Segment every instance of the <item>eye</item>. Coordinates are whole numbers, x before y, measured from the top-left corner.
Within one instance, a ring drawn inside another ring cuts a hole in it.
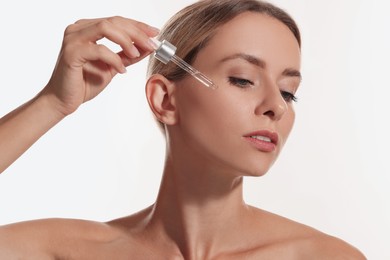
[[[297,102],[298,98],[293,94],[289,92],[285,91],[281,91],[281,94],[285,101],[289,103],[292,102]]]
[[[253,86],[255,84],[251,81],[246,79],[234,77],[229,77],[228,79],[230,84],[241,88],[245,88]]]

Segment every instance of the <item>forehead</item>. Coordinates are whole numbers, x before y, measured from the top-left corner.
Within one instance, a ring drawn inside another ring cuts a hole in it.
[[[294,35],[287,26],[277,19],[264,14],[252,12],[247,12],[239,15],[227,23],[218,28],[215,34],[207,45],[198,55],[208,59],[215,57],[220,59],[224,56],[236,53],[245,53],[260,58],[270,65],[299,69],[300,67],[300,50],[299,45]]]

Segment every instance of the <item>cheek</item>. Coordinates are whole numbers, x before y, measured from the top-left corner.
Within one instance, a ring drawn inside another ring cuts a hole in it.
[[[190,153],[193,160],[199,159],[213,162],[224,167],[235,168],[242,163],[242,136],[245,132],[243,130],[248,122],[249,107],[246,103],[242,104],[237,100],[237,96],[227,91],[211,91],[206,89],[206,91],[190,91],[178,97],[179,120],[175,137],[187,150]]]
[[[218,130],[218,134],[220,134],[233,131],[240,124],[239,121],[247,118],[249,111],[249,105],[245,102],[240,103],[235,94],[228,91],[204,89],[201,87],[196,86],[195,88],[201,88],[199,89],[192,89],[185,91],[178,97],[179,103],[178,102],[179,119],[182,124],[189,125],[193,127],[214,130]]]
[[[282,139],[282,144],[284,145],[293,127],[295,120],[295,112],[293,108],[291,106],[289,110],[290,111],[287,111],[283,118],[279,123],[279,128],[278,126]]]
[[[206,89],[200,86],[189,87],[188,91],[182,91],[178,97],[179,122],[178,123],[180,139],[193,149],[198,152],[206,156],[211,156],[215,159],[224,161],[223,157],[226,151],[232,154],[236,146],[241,142],[242,130],[245,125],[244,121],[248,119],[249,107],[244,101],[244,105],[239,102],[236,95],[227,91]]]

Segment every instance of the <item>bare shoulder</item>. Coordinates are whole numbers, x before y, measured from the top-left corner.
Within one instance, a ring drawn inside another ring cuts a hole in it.
[[[0,227],[0,259],[57,259],[59,255],[68,254],[67,250],[71,248],[79,248],[83,241],[87,241],[99,243],[107,242],[113,240],[119,236],[118,231],[108,225],[102,223],[91,221],[68,219],[46,219],[40,220],[29,221],[6,225]]]
[[[319,259],[352,260],[365,260],[366,258],[358,249],[346,242],[338,238],[321,233],[318,235],[310,238],[303,241],[301,246],[305,254],[308,258],[316,256],[316,257],[321,256],[323,257]]]
[[[309,259],[356,260],[363,260],[367,258],[356,248],[341,239],[331,236],[313,228],[298,222],[286,218],[260,209],[253,208],[258,218],[262,223],[266,222],[266,227],[260,226],[263,230],[269,226],[267,233],[269,240],[259,246],[252,251],[254,255],[254,260],[264,256],[282,259]]]

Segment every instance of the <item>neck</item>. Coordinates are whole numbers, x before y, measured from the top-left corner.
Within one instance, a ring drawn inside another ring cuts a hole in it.
[[[248,208],[243,201],[242,188],[242,177],[229,177],[220,172],[217,173],[203,166],[199,163],[192,163],[193,160],[178,160],[168,157],[165,164],[164,173],[158,197],[153,209],[150,224],[154,227],[160,227],[168,237],[175,244],[186,259],[190,259],[212,254],[213,248],[229,247],[234,246],[227,241],[231,238],[232,230],[240,230],[245,221],[243,220],[248,212]]]

